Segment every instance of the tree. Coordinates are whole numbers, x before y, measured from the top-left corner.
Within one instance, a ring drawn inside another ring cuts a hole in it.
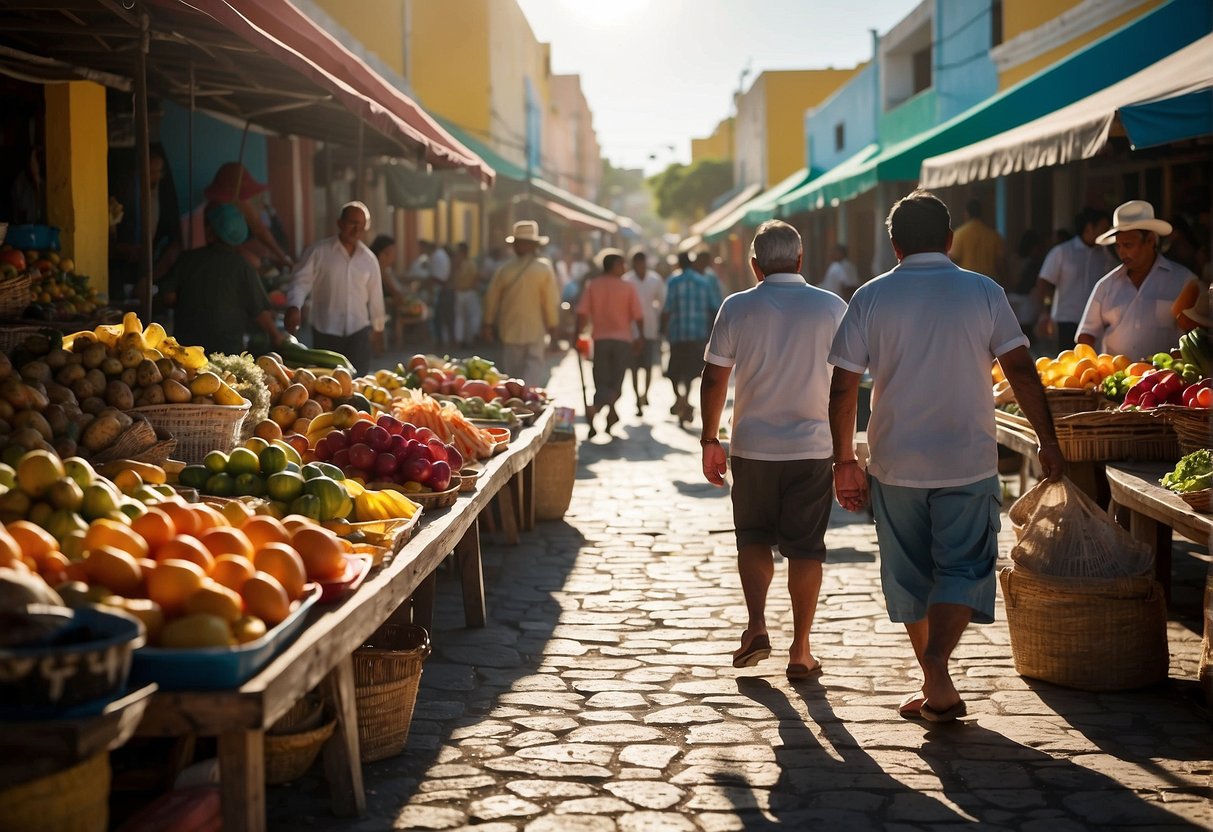
[[[677,163],[671,164],[666,170],[651,177],[647,181],[655,196],[657,214],[664,218],[676,217],[689,221],[698,219],[709,210],[713,201],[733,186],[732,162],[728,160],[703,159],[688,165]]]

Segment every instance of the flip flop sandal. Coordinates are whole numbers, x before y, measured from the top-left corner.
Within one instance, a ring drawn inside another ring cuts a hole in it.
[[[955,722],[958,718],[967,715],[967,707],[964,701],[962,700],[948,708],[943,710],[937,710],[928,704],[924,702],[920,710],[922,718],[930,722],[938,723]]]
[[[923,719],[921,712],[921,704],[916,708],[910,708],[906,706],[915,699],[921,699],[921,692],[916,692],[904,698],[897,708],[898,715],[903,718],[909,720],[919,721]]]
[[[789,664],[786,669],[786,676],[789,681],[802,681],[821,676],[823,672],[822,664],[819,662],[811,668],[802,663],[797,663]]]
[[[750,667],[769,657],[771,652],[771,646],[768,634],[762,634],[754,636],[740,654],[735,654],[733,658],[732,663],[735,668],[741,668]]]

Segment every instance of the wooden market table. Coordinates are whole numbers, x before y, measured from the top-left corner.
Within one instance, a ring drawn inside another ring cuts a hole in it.
[[[1170,599],[1172,563],[1171,540],[1173,531],[1199,545],[1209,548],[1213,537],[1213,516],[1194,511],[1177,495],[1158,484],[1162,476],[1173,469],[1173,465],[1166,463],[1108,463],[1105,467],[1114,509],[1124,509],[1128,514],[1128,528],[1134,538],[1149,545],[1154,552],[1156,576]]]
[[[324,764],[336,815],[357,816],[365,811],[358,736],[352,653],[412,597],[414,622],[429,626],[432,610],[436,568],[453,552],[462,585],[465,616],[469,626],[483,627],[486,616],[479,534],[479,516],[497,500],[507,540],[516,540],[518,528],[530,528],[534,521],[534,459],[552,431],[555,409],[550,407],[531,426],[520,431],[504,452],[487,461],[475,491],[462,494],[452,507],[424,513],[417,534],[351,596],[336,606],[313,608],[301,634],[257,674],[235,690],[155,693],[138,728],[139,735],[169,737],[197,735],[218,737],[224,829],[230,832],[265,830],[264,732],[308,692],[318,686],[333,705],[338,728],[324,747]]]

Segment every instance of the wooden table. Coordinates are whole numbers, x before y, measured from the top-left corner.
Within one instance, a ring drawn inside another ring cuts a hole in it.
[[[532,427],[522,430],[505,451],[487,461],[476,491],[462,494],[453,506],[424,514],[420,529],[409,543],[341,604],[312,609],[307,626],[292,644],[238,689],[200,692],[158,692],[153,696],[137,732],[145,736],[214,736],[218,737],[224,828],[230,832],[265,830],[264,732],[308,692],[319,685],[336,712],[337,729],[324,748],[324,763],[336,815],[361,816],[365,807],[357,729],[352,653],[412,596],[414,622],[430,625],[436,568],[453,552],[462,584],[465,616],[469,626],[483,627],[486,617],[478,517],[498,495],[506,495],[502,514],[511,518],[533,518],[533,462],[553,427],[554,408],[549,408]]]
[[[1040,474],[1039,460],[1037,455],[1039,440],[1034,430],[1030,427],[1012,424],[996,418],[996,435],[998,444],[1022,456],[1023,461],[1020,471],[1020,495],[1027,490],[1029,477],[1039,478]],[[1086,494],[1101,503],[1106,502],[1106,485],[1104,481],[1103,463],[1087,461],[1067,462],[1068,477]]]
[[[1154,552],[1156,577],[1163,586],[1169,600],[1171,584],[1171,540],[1173,531],[1201,546],[1210,547],[1213,536],[1213,517],[1193,511],[1178,495],[1161,487],[1158,483],[1162,476],[1175,466],[1165,463],[1107,463],[1106,470],[1113,508],[1125,510],[1128,514],[1128,529],[1134,538],[1149,545]]]

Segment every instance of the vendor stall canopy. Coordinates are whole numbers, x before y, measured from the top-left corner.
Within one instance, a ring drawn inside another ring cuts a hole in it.
[[[419,106],[353,54],[287,0],[145,0],[128,9],[116,0],[8,0],[0,5],[0,73],[35,83],[85,79],[123,90],[131,90],[145,20],[147,29],[147,81],[149,93],[250,122],[284,135],[292,134],[363,149],[366,154],[406,158],[441,168],[463,168],[485,184],[493,182],[494,170],[444,129]]]

